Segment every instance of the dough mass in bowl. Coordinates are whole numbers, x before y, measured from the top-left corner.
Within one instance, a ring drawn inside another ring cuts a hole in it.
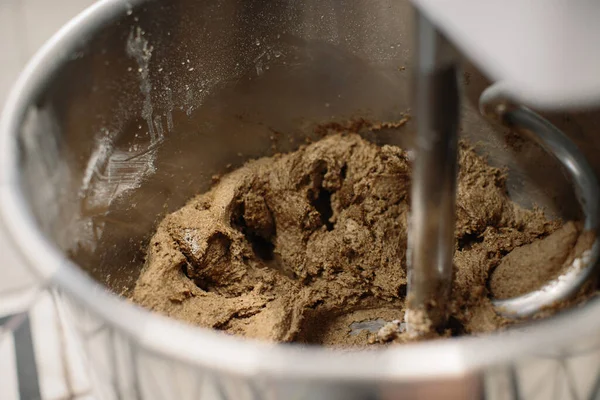
[[[331,135],[291,153],[255,160],[224,176],[206,193],[199,195],[162,221],[149,244],[146,263],[131,296],[133,301],[149,309],[186,322],[247,337],[273,341],[348,346],[362,346],[385,339],[401,342],[408,339],[402,334],[388,332],[384,338],[359,327],[382,325],[386,322],[403,319],[406,291],[406,250],[411,171],[407,154],[397,146],[375,145],[352,133]],[[446,332],[432,332],[431,336],[485,333],[510,324],[494,312],[489,297],[508,298],[528,292],[557,276],[577,253],[586,249],[589,239],[575,222],[550,221],[541,210],[525,210],[507,198],[504,172],[490,166],[465,143],[460,145],[454,273],[450,308],[451,318]]]

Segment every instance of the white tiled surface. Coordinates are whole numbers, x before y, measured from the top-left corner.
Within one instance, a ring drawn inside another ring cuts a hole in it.
[[[73,329],[71,322],[60,315],[61,304],[57,302],[56,293],[47,290],[42,292],[38,291],[33,303],[29,302],[29,313],[8,313],[0,312],[0,319],[9,315],[19,319],[21,323],[13,325],[14,331],[6,330],[0,331],[0,400],[56,400],[69,399],[78,400],[82,396],[92,396],[92,390],[82,352],[72,347],[79,343],[72,339]],[[0,293],[3,301],[11,296],[4,293]]]
[[[0,366],[0,377],[2,377],[2,389],[1,391],[3,398],[10,399],[17,399],[19,395],[18,388],[18,379],[16,365],[16,361],[14,353],[14,339],[12,336],[8,336],[1,340],[0,341]]]

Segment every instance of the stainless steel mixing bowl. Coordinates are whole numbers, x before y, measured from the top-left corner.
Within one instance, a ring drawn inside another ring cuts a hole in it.
[[[594,299],[585,306],[503,333],[414,344],[364,352],[258,343],[178,323],[142,309],[115,295],[129,291],[143,264],[144,246],[160,218],[209,186],[212,175],[241,164],[250,158],[295,148],[327,123],[361,117],[377,121],[396,120],[409,109],[412,10],[405,1],[315,0],[103,0],[69,23],[38,53],[21,76],[7,102],[0,127],[0,212],[2,223],[20,251],[25,264],[58,289],[69,305],[90,363],[99,398],[315,399],[394,399],[456,397],[503,399],[516,398],[586,398],[597,392],[596,379],[600,365],[600,303]],[[464,134],[495,164],[508,168],[510,196],[525,205],[542,204],[553,217],[574,218],[581,216],[572,189],[555,161],[535,145],[485,121],[467,102],[463,108]],[[571,135],[599,172],[600,160],[593,159],[600,143],[593,132],[598,120],[594,113],[550,117]],[[411,146],[411,125],[401,129],[364,133],[373,141]],[[488,82],[469,66],[463,80],[467,98],[476,100]]]

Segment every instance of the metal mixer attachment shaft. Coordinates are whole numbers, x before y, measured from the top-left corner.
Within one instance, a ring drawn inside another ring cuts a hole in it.
[[[417,13],[417,50],[414,83],[414,103],[416,111],[417,135],[413,173],[409,238],[407,257],[408,265],[408,295],[406,320],[409,333],[419,335],[444,326],[446,321],[448,298],[450,294],[452,274],[452,260],[454,247],[455,203],[457,166],[457,137],[459,121],[459,96],[456,52],[450,44],[421,13]]]

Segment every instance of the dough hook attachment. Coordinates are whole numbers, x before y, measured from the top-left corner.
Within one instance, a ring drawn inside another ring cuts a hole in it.
[[[449,112],[458,112],[455,108],[458,103],[455,88],[441,85],[440,69],[433,75],[428,75],[421,70],[417,72],[417,91],[416,95],[418,134],[414,174],[412,199],[411,234],[409,238],[409,301],[406,321],[409,331],[418,334],[431,328],[442,328],[445,322],[447,301],[450,294],[454,219],[456,155],[456,121]],[[481,114],[517,130],[538,144],[562,164],[573,186],[584,217],[584,230],[593,232],[596,236],[592,246],[573,261],[562,274],[535,291],[511,299],[493,299],[492,302],[497,312],[507,318],[515,319],[531,317],[542,310],[572,297],[594,273],[600,257],[600,239],[596,233],[600,227],[600,188],[593,169],[575,144],[561,131],[547,120],[528,108],[511,102],[501,82],[486,89],[480,97],[479,106]],[[442,113],[439,108],[443,102],[446,108]],[[432,96],[438,96],[446,100],[436,99]],[[446,84],[452,79],[447,77]]]
[[[523,132],[560,161],[569,174],[585,217],[584,228],[593,232],[599,229],[598,203],[600,192],[594,172],[583,155],[569,138],[549,122],[528,108],[511,103],[511,99],[543,109],[566,109],[600,104],[600,76],[597,72],[600,58],[594,50],[600,27],[590,22],[600,17],[600,4],[554,2],[551,8],[542,0],[520,4],[520,12],[516,14],[504,4],[463,0],[449,2],[441,0],[412,0],[415,5],[417,50],[414,81],[414,90],[417,139],[413,171],[412,208],[407,256],[408,268],[408,287],[406,320],[408,332],[416,335],[445,327],[451,282],[456,182],[456,145],[459,114],[459,97],[457,82],[458,60],[453,46],[457,47],[494,80],[501,83],[488,88],[481,96],[480,105],[483,113]],[[496,310],[507,318],[526,318],[575,294],[594,272],[600,254],[600,244],[597,236],[592,247],[575,260],[563,274],[536,291],[511,299],[493,301]],[[555,22],[560,21],[562,29],[557,34]],[[571,75],[565,80],[565,71],[579,71]],[[510,22],[512,29],[503,29]],[[472,7],[481,11],[473,14]]]
[[[516,129],[534,141],[561,163],[568,175],[573,186],[584,217],[584,230],[593,232],[597,236],[590,249],[582,253],[562,274],[539,289],[524,295],[508,299],[494,299],[493,304],[497,312],[508,318],[528,318],[545,308],[572,297],[593,274],[600,255],[600,240],[597,235],[600,222],[599,214],[600,189],[592,168],[574,143],[561,131],[547,120],[528,108],[517,105],[509,101],[501,82],[487,88],[479,98],[479,107],[482,115],[496,119],[506,125]]]

